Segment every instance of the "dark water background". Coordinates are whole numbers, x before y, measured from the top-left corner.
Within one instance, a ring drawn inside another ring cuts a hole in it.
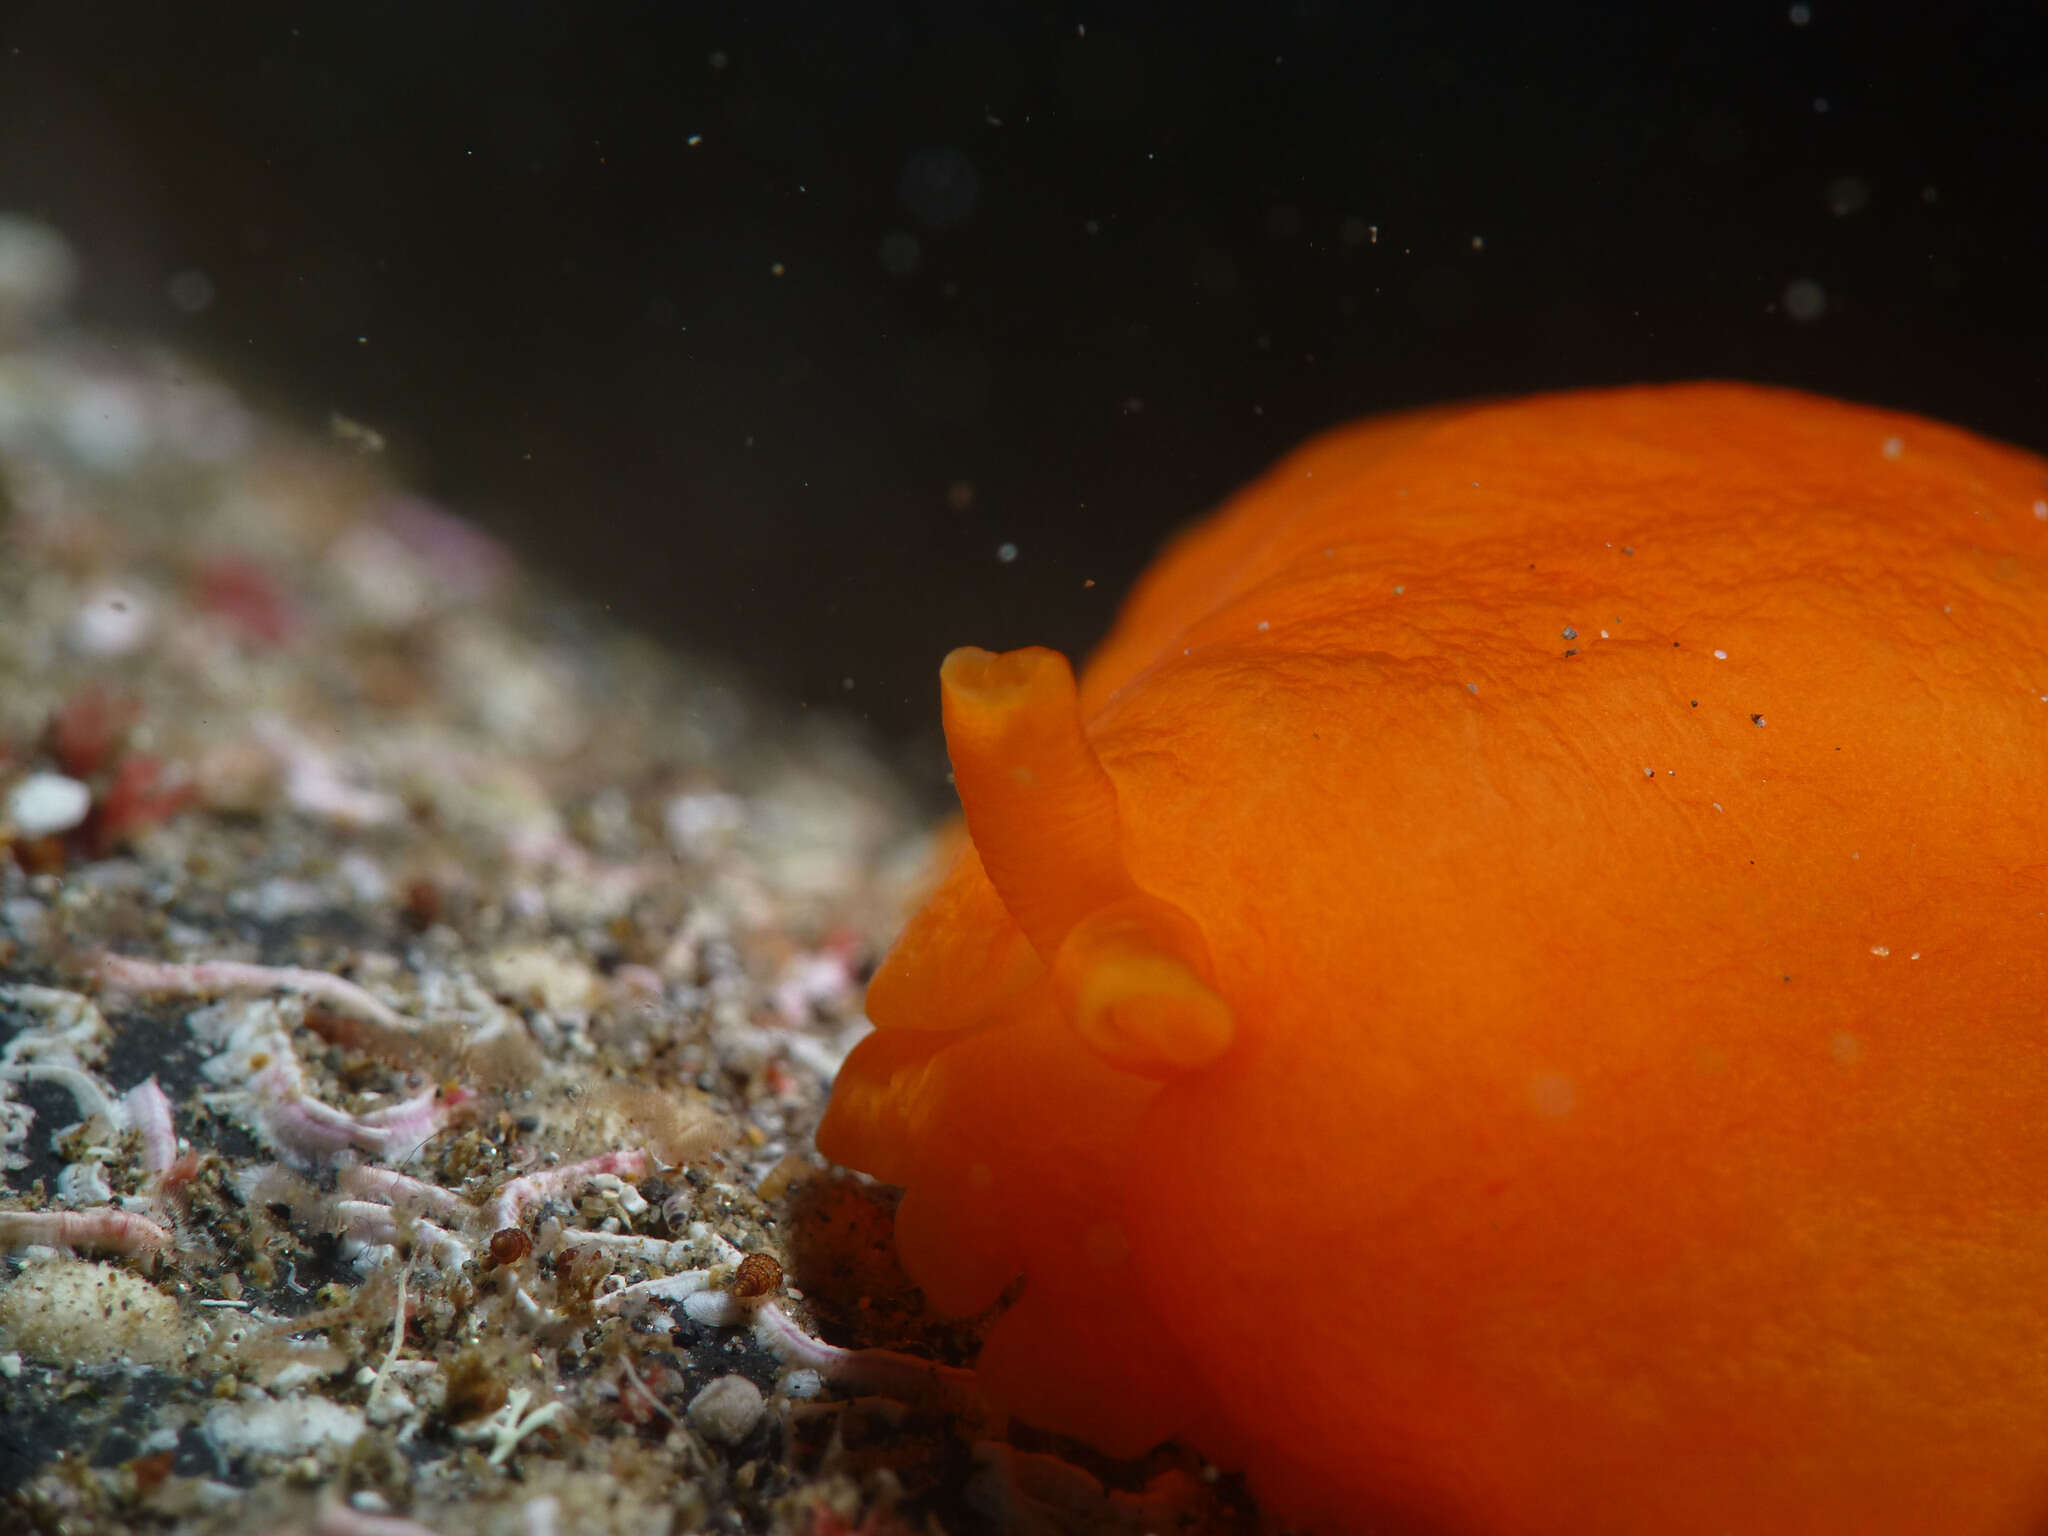
[[[2046,449],[2048,27],[2038,6],[1973,4],[1473,5],[1292,0],[1227,6],[950,3],[139,5],[64,0],[0,7],[0,205],[44,214],[80,244],[89,318],[177,339],[316,424],[336,410],[382,429],[406,471],[642,625],[742,661],[793,699],[851,708],[929,768],[934,665],[952,643],[1089,645],[1158,540],[1313,429],[1365,411],[1474,394],[1708,374],[1777,381],[1925,411]]]

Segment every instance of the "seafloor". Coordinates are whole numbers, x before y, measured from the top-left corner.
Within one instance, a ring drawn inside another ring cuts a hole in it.
[[[756,699],[716,668],[657,648],[534,579],[478,529],[394,484],[372,429],[339,420],[326,440],[285,429],[162,349],[83,336],[65,323],[66,252],[38,226],[0,219],[0,1405],[0,1531],[453,1535],[460,1533],[1227,1531],[1257,1526],[1234,1485],[1183,1452],[1120,1465],[1003,1424],[974,1391],[972,1329],[927,1319],[892,1258],[888,1192],[823,1166],[810,1141],[836,1066],[863,1030],[860,984],[912,896],[931,828],[850,729]]]

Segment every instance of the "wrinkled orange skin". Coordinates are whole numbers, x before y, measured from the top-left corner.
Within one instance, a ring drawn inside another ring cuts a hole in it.
[[[989,1385],[1022,1416],[1124,1454],[1176,1433],[1246,1474],[1273,1512],[1319,1529],[1494,1533],[2039,1532],[2048,1521],[2048,550],[2048,464],[1922,419],[1752,387],[1694,386],[1561,395],[1370,422],[1312,442],[1171,548],[1138,588],[1080,688],[1085,736],[1114,786],[1117,851],[1136,883],[1197,923],[1237,1035],[1208,1066],[1150,1075],[1107,1065],[1063,1018],[1045,967],[968,848],[873,983],[869,1037],[846,1063],[819,1144],[841,1161],[906,1187],[898,1246],[937,1305],[976,1308],[1025,1276],[983,1353]]]

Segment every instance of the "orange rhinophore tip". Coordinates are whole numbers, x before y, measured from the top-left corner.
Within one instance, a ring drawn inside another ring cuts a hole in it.
[[[941,669],[942,711],[956,782],[981,867],[1014,924],[1048,963],[1074,1029],[1104,1059],[1127,1070],[1154,1075],[1206,1065],[1228,1049],[1234,1034],[1230,1010],[1208,982],[1209,964],[1201,933],[1182,911],[1140,891],[1122,861],[1116,792],[1081,728],[1074,674],[1063,655],[1039,647],[998,654],[965,646],[949,654]],[[973,903],[978,885],[965,879],[948,885],[912,928],[912,961],[881,978],[883,1014],[895,1011],[898,977],[926,964],[932,926]],[[983,983],[1010,965],[986,960]],[[957,1009],[941,1004],[940,1017],[955,1017]]]
[[[1068,930],[1092,910],[1129,892],[1129,879],[1119,854],[1116,792],[1082,732],[1074,675],[1064,655],[1037,647],[998,654],[964,646],[948,655],[940,671],[942,715],[955,780],[976,850],[1006,909],[1042,957],[1050,961]]]
[[[979,1366],[989,1393],[1015,1416],[1124,1456],[1173,1435],[1244,1475],[1276,1521],[1320,1534],[2040,1536],[2048,1521],[2048,1061],[2048,462],[1943,425],[1784,391],[1697,384],[1556,395],[1367,422],[1308,444],[1175,544],[1144,577],[1080,681],[1053,651],[955,651],[941,672],[944,721],[970,840],[870,988],[871,1033],[847,1058],[817,1140],[827,1154],[903,1187],[898,1252],[936,1306],[967,1313],[1001,1302]]]

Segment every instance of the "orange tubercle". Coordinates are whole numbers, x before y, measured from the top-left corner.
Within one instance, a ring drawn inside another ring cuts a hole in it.
[[[1092,912],[1066,933],[1053,968],[1053,982],[1063,1013],[1081,1039],[1112,1064],[1134,1072],[1161,1075],[1208,1065],[1224,1054],[1236,1033],[1230,1009],[1209,985],[1206,948],[1195,926],[1183,913],[1156,898],[1137,893]]]
[[[1022,1417],[1126,1454],[1174,1434],[1244,1472],[1275,1514],[1325,1532],[2035,1532],[2048,1522],[2048,1229],[2048,559],[2048,463],[1941,425],[1782,391],[1707,385],[1551,396],[1371,422],[1310,444],[1167,552],[1080,681],[1055,652],[954,652],[941,673],[942,710],[971,842],[882,968],[818,1142],[830,1156],[907,1187],[898,1236],[906,1267],[939,1306],[971,1312],[1023,1281],[984,1351],[988,1385]]]

